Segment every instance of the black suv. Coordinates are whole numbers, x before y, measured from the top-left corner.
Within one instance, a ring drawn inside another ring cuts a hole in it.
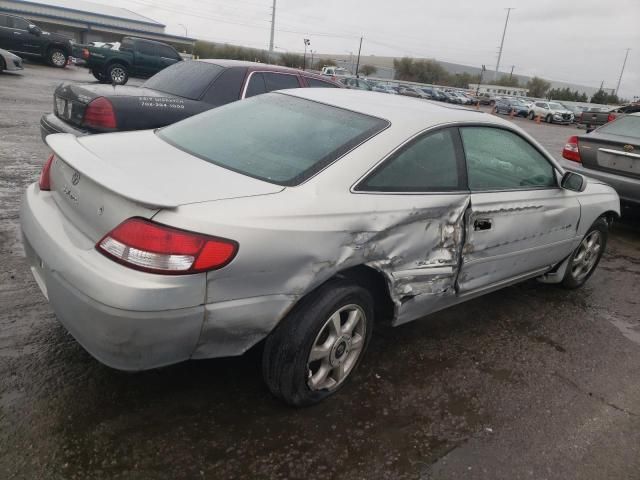
[[[39,57],[55,67],[63,68],[72,52],[72,45],[70,39],[62,35],[45,32],[29,21],[21,17],[0,13],[0,48],[4,49],[21,56]]]

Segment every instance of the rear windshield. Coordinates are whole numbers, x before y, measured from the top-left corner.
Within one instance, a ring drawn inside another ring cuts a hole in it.
[[[226,105],[187,119],[159,130],[158,135],[167,142],[206,161],[246,175],[280,185],[293,186],[302,182],[387,126],[388,121],[281,93],[269,93]]]
[[[634,116],[626,116],[618,119],[612,122],[610,122],[600,127],[597,131],[600,133],[604,133],[625,136],[634,137],[640,141],[640,116]]]
[[[221,66],[205,62],[195,61],[181,61],[162,70],[153,76],[144,83],[143,87],[154,89],[166,93],[194,100],[199,99],[214,79],[225,69]]]

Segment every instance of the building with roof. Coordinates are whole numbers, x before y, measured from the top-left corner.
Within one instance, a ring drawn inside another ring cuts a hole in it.
[[[470,82],[469,87],[470,90],[476,91],[480,94],[488,93],[494,95],[528,96],[528,89],[526,88],[509,86],[505,86],[486,84],[471,84]]]
[[[44,2],[21,0],[0,0],[0,12],[10,13],[24,17],[32,21],[44,30],[64,35],[79,43],[87,43],[96,41],[105,42],[113,42],[120,41],[125,36],[135,36],[172,44],[180,51],[191,50],[195,40],[191,38],[166,34],[164,25],[154,20],[131,11],[127,9],[98,4],[83,0],[48,0]]]

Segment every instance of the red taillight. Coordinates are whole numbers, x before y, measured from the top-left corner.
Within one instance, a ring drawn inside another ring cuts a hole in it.
[[[90,51],[86,48],[85,47],[82,51],[82,58],[86,60],[89,59],[90,55]]]
[[[44,165],[40,175],[39,182],[39,187],[41,191],[51,191],[50,175],[50,171],[55,157],[52,153],[48,158]]]
[[[616,119],[616,115],[613,113],[609,113],[608,117],[607,118],[607,122],[610,122],[615,120]]]
[[[188,274],[202,272],[221,268],[229,263],[235,256],[238,250],[238,244],[234,241],[181,230],[139,218],[130,218],[119,225],[104,237],[96,246],[97,250],[116,261],[134,269],[161,274]]]
[[[83,124],[88,127],[103,129],[115,129],[117,126],[115,115],[112,103],[104,97],[98,97],[89,103],[85,110]]]
[[[578,136],[571,136],[566,143],[562,152],[562,156],[566,159],[576,162],[581,162],[581,159],[579,151],[578,140]]]

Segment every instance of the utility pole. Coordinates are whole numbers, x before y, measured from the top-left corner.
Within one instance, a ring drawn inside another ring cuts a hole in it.
[[[358,73],[360,60],[361,50],[363,37],[361,35],[360,40],[359,48],[356,67],[355,76],[358,77]]]
[[[306,38],[303,39],[304,43],[304,47],[303,66],[303,71],[307,70],[306,69],[306,58],[307,46],[311,45],[310,44],[310,40]]]
[[[513,71],[515,67],[515,65],[512,65],[510,73],[509,80],[512,80]]]
[[[272,12],[271,27],[270,36],[269,51],[272,55],[273,54],[274,48],[274,36],[275,28],[276,6],[276,0],[273,0]]]
[[[495,72],[494,79],[494,81],[497,80],[497,77],[500,65],[505,36],[509,19],[510,15],[510,11],[514,9],[515,8],[506,8],[507,12],[507,15],[505,23],[503,32],[500,46],[498,56]]]
[[[476,97],[478,97],[479,93],[479,89],[482,82],[483,73],[485,72],[486,68],[484,64],[483,63],[481,70],[479,81],[476,91]]]
[[[310,50],[311,55],[311,59],[310,64],[312,71],[314,68],[314,51],[312,50]]]
[[[623,64],[620,75],[614,95],[615,94],[617,97],[618,92],[626,64],[630,48],[627,48]]]

